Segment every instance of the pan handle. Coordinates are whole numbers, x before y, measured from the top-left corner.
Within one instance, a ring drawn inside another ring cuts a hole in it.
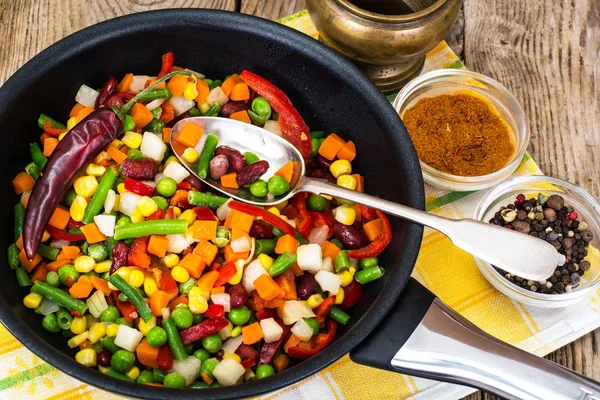
[[[368,338],[349,354],[351,359],[357,363],[416,376],[466,385],[482,389],[506,398],[537,400],[553,399],[558,400],[600,400],[600,384],[550,361],[513,347],[489,335],[456,313],[415,280],[411,278],[397,305]]]

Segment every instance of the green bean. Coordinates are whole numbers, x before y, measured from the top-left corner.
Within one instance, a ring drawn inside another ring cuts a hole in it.
[[[367,257],[369,258],[360,259],[358,265],[360,270],[361,269],[365,269],[371,267],[376,266],[379,264],[378,259],[377,257]]]
[[[68,311],[62,308],[56,312],[57,322],[60,328],[64,330],[68,330],[70,327],[73,317]]]
[[[127,153],[127,158],[133,160],[139,160],[143,158],[145,158],[145,156],[140,150],[136,149],[129,149]]]
[[[343,245],[341,241],[336,238],[333,239],[332,238],[330,242],[340,249],[343,249]]]
[[[53,248],[45,244],[41,243],[38,248],[38,254],[46,259],[53,261],[55,261],[60,251],[59,249],[55,248]]]
[[[77,311],[80,315],[84,315],[88,308],[87,304],[80,300],[74,298],[66,292],[56,287],[52,286],[47,283],[38,280],[33,284],[32,291],[43,296],[56,303],[63,306],[72,311]]]
[[[19,203],[14,206],[14,240],[18,240],[22,233],[23,223],[25,215],[25,208],[22,203]]]
[[[293,252],[286,251],[277,258],[270,267],[268,271],[271,277],[276,276],[281,274],[288,270],[292,265],[296,262],[297,258],[296,254],[292,253]]]
[[[207,82],[209,86],[210,91],[211,90],[217,87],[222,85],[224,83],[220,80],[218,79],[216,80],[215,80],[210,83]]]
[[[282,236],[286,234],[283,231],[276,227],[273,227],[272,231],[274,236],[277,238],[281,237]]]
[[[44,114],[40,114],[39,118],[38,119],[38,127],[41,129],[45,128],[44,127],[44,122],[47,121],[53,124],[55,128],[62,129],[66,129],[66,126],[63,124]]]
[[[107,375],[108,375],[112,377],[127,381],[129,381],[133,382],[133,379],[132,379],[126,375],[120,372],[119,372],[112,368],[111,367],[107,373]]]
[[[260,254],[269,254],[273,253],[276,246],[276,242],[278,242],[274,239],[257,239],[255,243],[256,243],[256,246],[255,251],[257,255]]]
[[[323,131],[312,131],[310,132],[311,138],[321,139],[319,138],[324,138],[325,134],[325,132]]]
[[[135,128],[135,121],[131,115],[127,115],[125,118],[124,125],[124,129],[123,127],[124,132],[131,131],[133,131]]]
[[[336,255],[335,260],[335,267],[336,273],[339,273],[349,269],[350,265],[350,261],[347,250],[342,250]]]
[[[158,108],[154,108],[151,112],[153,116],[154,119],[159,119],[159,121],[162,114],[162,108],[160,107],[156,107]]]
[[[300,245],[308,244],[308,241],[300,232],[296,231],[295,235],[295,239],[299,241],[300,243]]]
[[[82,222],[86,224],[93,222],[93,218],[100,213],[109,191],[113,186],[117,178],[117,174],[114,169],[109,167],[101,179],[93,196],[90,202],[85,210]]]
[[[227,202],[228,198],[210,194],[211,193],[205,193],[194,191],[190,191],[188,195],[188,202],[193,205],[200,206],[206,206],[210,208],[217,208]]]
[[[189,109],[188,112],[190,115],[190,116],[194,117],[198,116],[202,116],[202,114],[198,108],[197,107],[193,107]]]
[[[63,197],[63,202],[67,205],[65,206],[70,207],[77,196],[77,194],[72,188],[68,190]]]
[[[18,283],[21,287],[25,287],[33,285],[32,284],[32,282],[27,272],[22,268],[18,268],[15,270]]]
[[[8,262],[11,269],[14,270],[19,267],[20,263],[19,255],[20,251],[20,250],[16,244],[11,244],[8,248]]]
[[[176,360],[181,361],[185,360],[188,356],[186,352],[183,344],[174,322],[172,318],[167,318],[163,320],[162,325],[165,330],[167,334],[168,342],[170,348],[173,354],[173,356]]]
[[[201,179],[205,179],[207,176],[210,162],[214,155],[215,150],[218,144],[218,138],[215,134],[209,133],[206,138],[203,150],[202,150],[198,164],[198,175]]]
[[[121,348],[114,343],[115,341],[115,337],[110,337],[106,336],[101,339],[100,338],[100,343],[108,350],[113,354],[119,350],[121,350]]]
[[[34,162],[32,162],[25,167],[25,171],[31,176],[32,176],[34,180],[37,180],[39,178],[40,174],[40,170]]]
[[[159,119],[155,118],[152,120],[145,126],[143,128],[144,131],[148,131],[157,134],[155,133],[160,133],[164,127],[164,123]]]
[[[114,274],[109,278],[109,282],[119,289],[123,293],[128,297],[130,302],[134,305],[140,317],[147,323],[153,316],[152,312],[142,296],[136,289],[128,283],[120,276],[116,274]],[[187,221],[186,224],[187,227]]]
[[[60,285],[59,276],[57,272],[53,271],[49,271],[46,277],[46,282],[51,285],[55,287],[57,287]]]
[[[141,101],[145,101],[147,102],[159,99],[172,97],[170,92],[167,88],[163,89],[157,89],[149,91],[141,95],[139,99]]]
[[[107,249],[108,255],[109,253],[109,259],[112,255],[112,253],[113,249],[117,242],[116,241],[114,238],[109,236],[110,237],[107,237],[104,243]]]
[[[347,324],[351,317],[345,312],[337,306],[333,305],[335,306],[332,306],[329,312],[329,316],[334,320],[339,323],[343,325]]]
[[[221,107],[217,104],[215,104],[209,108],[203,115],[206,116],[216,116],[219,114]]]
[[[47,159],[44,155],[40,147],[37,143],[31,143],[30,146],[30,153],[33,161],[37,167],[41,170],[43,169],[47,161]]]
[[[359,283],[364,284],[368,283],[374,280],[378,279],[384,275],[385,270],[377,265],[372,267],[366,268],[360,271],[356,272],[355,278]]]
[[[116,227],[114,237],[116,240],[120,240],[140,237],[154,235],[182,234],[186,233],[187,227],[187,221],[180,219],[174,219],[172,220],[154,220],[128,224],[128,225]]]

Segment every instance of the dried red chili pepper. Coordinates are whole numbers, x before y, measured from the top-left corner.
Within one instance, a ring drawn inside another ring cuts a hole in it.
[[[366,246],[356,250],[353,250],[348,253],[349,257],[357,259],[361,259],[371,257],[376,257],[388,246],[391,241],[392,237],[392,233],[391,226],[389,221],[383,212],[377,210],[376,212],[378,217],[382,220],[382,225],[383,229],[382,234]]]
[[[309,235],[311,230],[311,217],[306,207],[307,198],[309,193],[303,192],[299,193],[293,197],[292,201],[296,208],[298,214],[299,222],[298,230],[305,237]]]
[[[85,239],[85,236],[82,234],[70,234],[67,232],[54,227],[50,225],[46,225],[46,231],[55,239],[60,240],[64,240],[72,242],[79,241]]]
[[[117,79],[114,77],[110,77],[104,84],[99,94],[96,99],[95,106],[94,108],[97,109],[106,102],[107,99],[111,96],[117,91],[118,83]]]
[[[135,180],[127,177],[124,177],[124,183],[125,189],[141,196],[152,196],[153,192],[154,192],[154,188],[141,182]]]
[[[228,325],[229,321],[223,318],[221,319],[208,319],[199,324],[186,329],[180,331],[180,336],[182,341],[184,345],[191,343],[210,335],[217,332]]]
[[[225,315],[224,306],[220,304],[210,304],[207,309],[206,311],[203,315],[207,318],[224,318]]]
[[[293,236],[295,236],[296,231],[291,225],[279,217],[272,213],[254,206],[246,204],[233,200],[226,204],[230,209],[239,211],[250,215],[262,217],[263,220],[276,227],[283,231],[286,234]]]
[[[288,348],[287,353],[290,357],[297,358],[302,358],[302,359],[310,357],[318,353],[327,347],[331,342],[335,336],[337,329],[337,322],[336,322],[328,318],[326,325],[327,333],[320,333],[309,341],[307,342],[300,342],[295,346]]]
[[[145,237],[140,237],[135,239],[128,254],[127,261],[129,265],[136,266],[142,268],[149,268],[151,261],[151,259],[147,252],[148,245],[149,241],[149,237],[147,236]]]

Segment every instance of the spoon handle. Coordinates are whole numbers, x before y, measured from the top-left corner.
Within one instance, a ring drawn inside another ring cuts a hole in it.
[[[326,181],[312,178],[303,178],[295,190],[330,195],[351,201],[430,227],[448,236],[454,245],[489,263],[510,273],[532,280],[538,281],[546,279],[551,276],[562,257],[552,245],[540,239],[508,229],[467,218],[456,220],[442,217],[332,184]]]

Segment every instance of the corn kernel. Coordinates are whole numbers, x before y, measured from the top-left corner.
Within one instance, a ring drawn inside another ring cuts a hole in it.
[[[183,94],[185,98],[189,100],[193,100],[198,96],[198,92],[196,88],[196,79],[194,75],[189,78],[189,82],[185,89]]]
[[[129,281],[131,275],[132,269],[131,269],[127,267],[120,267],[115,273],[120,276],[127,282]]]
[[[236,285],[240,283],[242,279],[244,268],[245,260],[238,260],[235,262],[236,270],[236,274],[227,282],[232,285]]]
[[[46,231],[44,231],[41,242],[47,242],[50,238],[51,237],[49,233]]]
[[[351,190],[355,190],[357,185],[357,181],[355,177],[351,175],[343,175],[337,178],[337,185]]]
[[[67,126],[66,126],[68,131],[72,129],[79,121],[78,120],[76,116],[69,118],[67,121]]]
[[[145,277],[143,272],[142,271],[137,269],[133,269],[127,282],[131,285],[135,287],[141,287],[144,282]]]
[[[98,365],[98,370],[102,373],[107,375],[111,368],[110,366],[106,367],[102,366],[103,365]]]
[[[85,255],[76,258],[74,262],[74,266],[77,272],[82,273],[87,273],[95,269],[96,263],[95,261],[92,257]]]
[[[134,223],[143,222],[145,219],[144,215],[142,213],[139,208],[136,208],[132,213],[131,218],[130,216],[132,223]]]
[[[274,259],[267,255],[263,253],[257,257],[263,268],[268,269],[270,268],[274,261]]]
[[[144,280],[144,291],[148,297],[152,296],[158,289],[157,285],[154,279],[150,277],[146,277]]]
[[[91,163],[87,166],[86,170],[86,174],[96,177],[100,177],[104,175],[106,171],[106,167]]]
[[[242,332],[242,327],[240,326],[236,326],[231,332],[231,337],[235,337],[239,336]]]
[[[147,335],[150,330],[151,329],[156,326],[156,318],[154,315],[148,322],[144,322],[141,318],[139,321],[138,328],[141,333],[145,336],[147,336]]]
[[[124,183],[119,183],[117,186],[117,191],[120,195],[121,194],[129,191],[125,188],[125,187]]]
[[[138,200],[137,205],[140,212],[144,217],[147,217],[151,215],[158,210],[158,206],[156,202],[154,200],[147,196],[143,196]]]
[[[354,276],[356,272],[356,268],[351,266],[352,267],[349,267],[348,271],[354,278]]]
[[[340,287],[336,295],[335,302],[335,304],[342,304],[342,301],[343,303],[345,297],[345,293],[342,287]]]
[[[117,335],[119,327],[119,325],[113,323],[106,328],[106,336],[113,337],[114,337]]]
[[[132,380],[136,380],[139,376],[140,375],[140,371],[138,367],[137,366],[133,366],[125,375],[127,376]]]
[[[72,320],[70,327],[71,332],[77,335],[78,335],[86,331],[86,329],[87,321],[86,316],[84,316],[79,318],[77,317]]]
[[[199,157],[199,153],[193,148],[189,147],[184,150],[184,151],[182,155],[182,159],[191,164],[195,163],[198,159]]]
[[[201,314],[207,311],[208,306],[207,299],[202,296],[202,290],[196,286],[191,289],[188,296],[189,300],[188,304],[190,311],[197,314]]]
[[[94,324],[100,321],[99,320],[91,315],[92,314],[87,314],[86,317],[87,322],[86,325],[86,330],[89,330],[93,324]]]
[[[176,266],[179,262],[179,256],[176,254],[172,253],[168,253],[163,257],[162,261],[168,268],[172,268]]]
[[[342,272],[337,274],[337,275],[341,280],[342,281],[341,286],[344,287],[348,286],[352,281],[353,279],[353,275],[347,270]]]
[[[286,200],[280,203],[275,206],[279,211],[283,210],[289,203],[289,202],[290,201]]]
[[[231,337],[231,333],[233,329],[233,326],[231,322],[229,322],[227,326],[219,330],[217,333],[221,340],[224,341],[229,338]]]
[[[116,147],[117,149],[123,146],[123,142],[118,139],[114,139],[110,144],[110,146]]]
[[[83,219],[84,213],[88,205],[87,201],[83,196],[77,195],[70,207],[70,215],[73,220],[79,222]]]
[[[107,152],[105,151],[103,151],[94,158],[93,163],[97,165],[102,164],[103,162],[111,159]]]
[[[180,283],[186,282],[190,277],[189,272],[183,267],[178,265],[172,268],[171,273],[174,280]]]
[[[175,218],[178,218],[182,213],[181,209],[178,207],[174,206],[173,209],[173,213]]]
[[[89,339],[92,344],[93,344],[97,342],[106,335],[106,328],[102,323],[96,322],[91,325],[89,329]]]
[[[87,175],[77,178],[74,183],[73,187],[76,193],[81,196],[87,198],[92,197],[96,190],[98,186],[98,182],[94,176]]]
[[[196,215],[192,209],[188,209],[188,210],[183,211],[179,217],[176,219],[183,219],[187,221],[188,225],[188,227],[192,225],[196,220]]]
[[[99,274],[102,274],[106,272],[109,272],[112,265],[112,260],[106,260],[95,264],[97,265],[94,267],[94,271]]]
[[[231,359],[237,361],[235,362],[241,363],[241,360],[240,356],[234,353],[224,353],[223,358],[224,359]]]
[[[204,114],[209,110],[211,106],[210,106],[206,101],[198,106],[198,109]]]
[[[169,164],[170,164],[174,162],[178,163],[178,159],[174,156],[169,156],[171,157],[168,157],[164,164],[165,169]]]
[[[79,363],[83,365],[88,367],[92,367],[96,366],[97,362],[97,353],[91,348],[85,348],[87,349],[80,350],[75,356],[75,360]]]
[[[87,340],[89,336],[89,332],[88,331],[84,331],[84,332],[75,336],[70,339],[69,339],[67,343],[70,348],[74,348],[77,347],[83,343]]]
[[[275,207],[270,207],[267,211],[277,216],[280,216],[281,214],[279,210]]]
[[[356,212],[353,207],[341,205],[335,209],[335,220],[340,223],[348,226],[353,225],[356,218]]]
[[[320,305],[323,301],[323,299],[321,295],[319,294],[313,294],[307,299],[307,303],[311,309],[314,309]]]
[[[335,178],[337,178],[343,175],[351,174],[352,170],[352,167],[349,161],[345,160],[336,160],[331,164],[330,168],[330,172],[332,173]]]
[[[334,198],[333,197],[329,195],[322,194],[320,195],[326,199],[326,200],[330,201]]]
[[[58,139],[60,140],[58,141],[62,141],[64,137],[65,137],[68,132],[69,131],[65,132],[59,135]]]
[[[124,135],[122,139],[122,142],[130,148],[134,149],[138,149],[141,145],[142,141],[142,135],[138,133],[131,131],[127,131]]]
[[[23,300],[23,304],[28,308],[32,309],[36,309],[40,304],[43,298],[44,297],[36,293],[31,293],[26,296],[25,296]]]

